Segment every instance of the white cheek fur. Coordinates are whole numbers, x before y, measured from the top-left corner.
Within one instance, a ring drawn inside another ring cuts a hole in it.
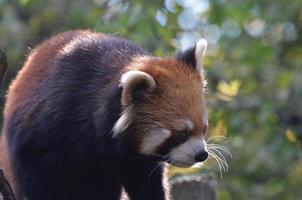
[[[131,115],[132,106],[128,106],[130,107],[127,107],[124,111],[121,116],[115,124],[112,130],[113,134],[112,135],[113,138],[119,135],[119,133],[120,133],[127,129],[126,128],[130,125],[131,121],[130,119],[132,118]]]
[[[151,131],[150,135],[147,136],[143,138],[140,151],[143,154],[150,154],[155,153],[156,150],[158,146],[159,146],[164,142],[171,136],[171,132],[169,130],[161,128],[159,128],[152,131]]]

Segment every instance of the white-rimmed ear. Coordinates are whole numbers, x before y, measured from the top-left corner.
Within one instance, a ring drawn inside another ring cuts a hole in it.
[[[176,57],[179,60],[191,66],[195,69],[201,74],[202,74],[203,68],[203,64],[204,56],[206,52],[207,48],[207,41],[204,39],[200,39],[196,44],[195,46],[188,49],[184,51],[177,54]]]
[[[146,73],[141,71],[134,70],[132,71],[127,72],[121,76],[120,86],[123,88],[122,93],[121,102],[122,106],[126,107],[133,104],[137,101],[142,100],[145,96],[153,91],[156,87],[156,83],[153,77],[150,75]]]
[[[202,73],[203,69],[203,64],[204,56],[206,52],[207,48],[207,41],[205,39],[201,39],[196,43],[195,52],[196,66],[196,70],[201,73]]]
[[[137,102],[144,101],[145,97],[153,92],[156,87],[156,83],[152,76],[147,73],[141,71],[133,70],[129,71],[122,75],[120,82],[120,87],[122,87],[121,102],[123,109],[122,113],[120,117],[116,122],[112,130],[113,132],[112,137],[116,137],[122,132],[126,130],[128,126],[132,123],[133,107]]]

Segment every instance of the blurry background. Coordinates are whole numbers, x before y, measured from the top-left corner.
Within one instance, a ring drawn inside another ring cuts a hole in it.
[[[204,37],[209,41],[209,48],[205,64],[208,81],[209,132],[208,138],[214,136],[209,142],[219,143],[229,148],[233,155],[233,158],[224,154],[230,166],[228,171],[220,176],[219,167],[213,158],[200,169],[184,169],[172,168],[170,172],[171,177],[184,173],[201,173],[213,175],[217,182],[218,199],[224,200],[233,199],[239,200],[246,199],[260,200],[267,199],[302,199],[302,150],[301,146],[302,136],[302,0],[296,0],[231,0],[158,0],[154,1],[144,0],[123,1],[119,0],[75,0],[71,1],[57,0],[40,1],[36,0],[0,0],[0,47],[8,56],[9,67],[0,91],[2,110],[6,88],[23,62],[26,56],[35,45],[54,34],[68,29],[87,28],[114,35],[125,37],[139,44],[157,56],[172,56],[178,51],[194,44],[199,38]],[[216,136],[226,136],[226,139]]]

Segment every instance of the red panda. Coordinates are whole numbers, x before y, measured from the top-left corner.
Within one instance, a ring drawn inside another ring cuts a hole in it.
[[[69,199],[110,200],[119,200],[123,188],[131,200],[165,200],[169,199],[165,186],[164,163],[167,162],[177,166],[188,167],[198,162],[203,162],[208,156],[204,135],[207,127],[207,115],[203,87],[204,78],[202,64],[207,45],[204,39],[199,40],[195,46],[170,58],[161,58],[153,57],[140,47],[125,39],[94,32],[78,30],[62,33],[44,42],[33,50],[26,62],[9,88],[4,111],[4,120],[2,134],[2,165],[18,199],[35,200],[65,200]]]

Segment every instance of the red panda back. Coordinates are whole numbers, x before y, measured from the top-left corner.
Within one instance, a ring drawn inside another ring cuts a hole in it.
[[[77,30],[79,31],[70,31],[62,33],[44,42],[34,49],[35,50],[31,53],[23,67],[18,73],[16,78],[9,87],[9,91],[7,95],[7,103],[4,110],[4,119],[8,119],[11,113],[15,111],[22,101],[22,99],[26,99],[35,89],[39,84],[37,84],[47,77],[51,69],[51,63],[58,52],[58,50],[63,48],[64,46],[77,37],[87,37],[84,35],[97,34],[89,31]],[[106,35],[98,33],[99,36],[104,36]]]

